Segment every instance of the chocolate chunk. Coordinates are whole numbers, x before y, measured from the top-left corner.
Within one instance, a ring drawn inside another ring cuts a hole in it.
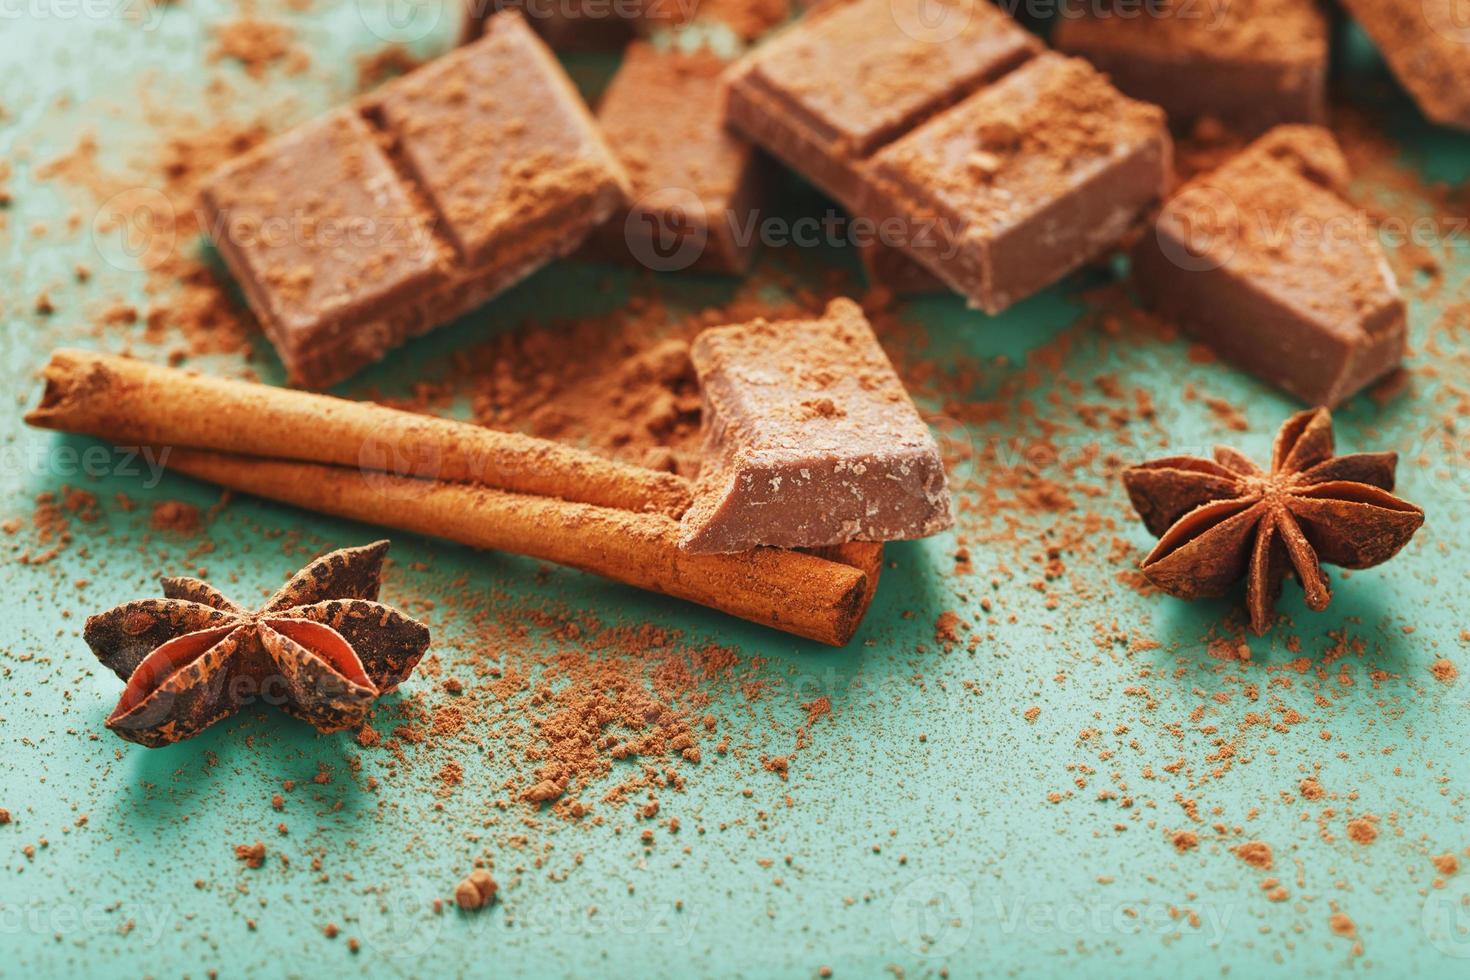
[[[1344,0],[1344,5],[1379,48],[1396,77],[1431,121],[1470,130],[1470,23],[1462,0]]]
[[[1172,123],[1184,123],[1207,115],[1251,134],[1283,122],[1320,122],[1325,116],[1325,82],[1328,59],[1328,23],[1316,0],[1232,0],[1227,4],[1168,4],[1129,15],[1126,10],[1101,4],[1059,19],[1051,40],[1060,51],[1083,56],[1107,74],[1122,92],[1164,107]]]
[[[760,195],[760,160],[751,144],[725,130],[722,74],[728,63],[705,47],[691,52],[661,50],[644,41],[630,45],[602,100],[597,117],[612,150],[630,176],[633,206],[605,226],[604,236],[615,251],[663,272],[693,267],[733,273],[746,269],[757,241],[753,224]]]
[[[482,39],[386,85],[358,104],[286,133],[223,167],[207,180],[201,192],[209,231],[295,383],[321,388],[345,377],[412,337],[471,309],[577,245],[626,200],[627,180],[565,74],[518,13],[508,12],[492,18]]]
[[[293,129],[257,151],[228,165],[207,182],[202,193],[209,233],[242,288],[249,303],[292,375],[303,380],[319,374],[319,365],[337,359],[362,363],[375,359],[399,332],[391,311],[411,306],[420,294],[444,287],[448,279],[446,255],[432,232],[429,219],[400,180],[367,124],[351,109],[343,109]]]
[[[1152,233],[1144,236],[1134,254],[1134,280],[1143,299],[1224,357],[1312,405],[1333,407],[1398,366],[1406,347],[1406,308],[1372,224],[1342,196],[1347,170],[1330,132],[1314,127],[1290,126],[1272,130],[1222,166],[1187,183],[1163,208]]]
[[[439,224],[467,266],[509,266],[525,262],[529,254],[538,265],[551,239],[564,240],[566,228],[585,224],[580,215],[620,203],[616,169],[583,101],[550,52],[526,29],[517,14],[493,20],[485,37],[475,45],[434,61],[372,95],[366,107],[394,140],[406,168],[438,216]]]
[[[703,389],[706,456],[693,505],[683,518],[679,547],[694,552],[740,552],[758,546],[819,547],[857,540],[880,541],[914,538],[936,533],[952,525],[951,504],[939,450],[857,304],[847,299],[832,300],[821,319],[780,322],[759,321],[707,330],[697,338],[690,351]]]
[[[796,26],[756,50],[732,72],[728,108],[731,124],[843,204],[855,209],[860,196],[859,162],[904,132],[1035,54],[1041,43],[986,0],[854,0],[830,3],[808,13]]]
[[[975,305],[993,314],[1097,256],[1118,240],[1165,191],[1172,149],[1161,111],[1123,97],[1087,64],[1040,51],[1037,40],[984,0],[852,0],[829,4],[742,61],[730,74],[729,122],[862,217],[881,223],[898,222],[903,251]]]
[[[1125,98],[1084,61],[1046,52],[876,153],[869,164],[870,191],[861,210],[875,220],[906,219],[913,225],[904,250],[978,307],[995,314],[1106,251],[1161,197],[1170,177],[1171,145],[1160,109]]]

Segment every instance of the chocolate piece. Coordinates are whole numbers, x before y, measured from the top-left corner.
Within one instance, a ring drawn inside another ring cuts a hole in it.
[[[478,305],[574,247],[626,200],[627,178],[608,152],[590,115],[558,64],[518,14],[509,11],[490,20],[484,38],[382,87],[358,105],[296,128],[226,165],[206,181],[201,197],[211,235],[295,383],[322,388],[383,357],[389,349]]]
[[[1397,78],[1428,118],[1441,124],[1470,130],[1470,23],[1462,0],[1344,0],[1344,5],[1379,48]]]
[[[703,389],[706,456],[692,506],[683,519],[679,547],[694,552],[740,552],[758,546],[817,547],[857,540],[880,541],[914,538],[936,533],[952,525],[950,498],[937,446],[856,303],[841,298],[831,302],[820,319],[771,323],[764,320],[706,330],[693,343],[691,355]]]
[[[904,132],[1035,54],[1041,43],[986,0],[836,0],[810,12],[790,30],[757,49],[732,70],[729,85],[730,124],[854,211],[861,200],[860,161]]]
[[[759,191],[759,158],[751,145],[723,128],[724,102],[720,76],[728,63],[707,49],[686,52],[659,50],[645,41],[630,45],[599,106],[598,121],[613,151],[630,176],[633,206],[605,226],[604,236],[611,248],[661,272],[694,267],[738,273],[748,266],[756,240],[753,222]]]
[[[992,314],[1054,281],[1115,243],[1167,187],[1171,147],[1161,111],[1124,98],[1086,63],[1039,51],[1038,41],[984,0],[852,0],[820,8],[785,35],[748,56],[730,75],[730,123],[810,179],[859,216],[908,229],[901,242],[906,253],[975,305]]]
[[[1152,234],[1144,235],[1134,254],[1134,279],[1144,300],[1229,360],[1312,405],[1335,406],[1398,366],[1406,347],[1405,305],[1374,229],[1342,195],[1347,170],[1330,132],[1314,127],[1289,126],[1271,131],[1224,165],[1187,183],[1163,208]]]
[[[1141,12],[1103,4],[1059,18],[1051,42],[1061,51],[1082,56],[1107,73],[1120,91],[1163,107],[1173,124],[1209,116],[1251,134],[1284,122],[1319,122],[1325,117],[1325,80],[1328,61],[1327,20],[1315,0],[1230,0],[1228,4],[1164,3]]]
[[[977,306],[993,315],[1109,249],[1163,193],[1170,177],[1171,145],[1160,109],[1122,97],[1086,62],[1046,52],[875,154],[868,166],[869,193],[860,211],[877,221],[908,220],[913,229],[904,250]]]

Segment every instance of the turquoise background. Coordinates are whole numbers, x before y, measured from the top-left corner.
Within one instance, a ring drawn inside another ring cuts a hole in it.
[[[531,604],[683,629],[687,645],[730,644],[766,692],[755,702],[728,680],[705,690],[736,750],[681,769],[687,784],[659,795],[683,828],[645,850],[630,806],[601,806],[598,826],[487,806],[514,768],[494,738],[470,750],[417,746],[405,774],[389,778],[391,758],[269,713],[247,713],[189,742],[153,752],[115,740],[101,725],[120,689],[79,639],[85,615],[155,591],[154,576],[199,568],[241,600],[265,594],[315,551],[374,538],[375,530],[243,498],[222,509],[201,540],[150,529],[149,508],[160,499],[213,505],[217,491],[173,476],[150,488],[137,474],[77,475],[72,454],[99,444],[27,430],[19,421],[47,352],[61,343],[122,347],[120,331],[98,333],[90,320],[114,297],[146,305],[144,274],[111,265],[89,228],[97,203],[34,170],[95,132],[101,168],[139,173],[159,151],[148,111],[263,113],[280,129],[354,93],[352,56],[400,38],[426,54],[450,43],[451,8],[317,3],[255,6],[266,19],[294,24],[312,67],[250,80],[234,64],[208,65],[208,28],[241,8],[208,0],[159,9],[137,0],[5,6],[0,35],[0,154],[14,165],[0,267],[0,369],[13,406],[0,421],[4,514],[20,525],[0,540],[0,803],[15,819],[0,829],[0,975],[299,976],[349,968],[384,975],[813,975],[825,964],[837,975],[1321,975],[1349,969],[1400,975],[1464,975],[1470,960],[1470,869],[1436,884],[1430,855],[1467,852],[1466,680],[1436,682],[1428,666],[1443,657],[1465,670],[1470,493],[1464,425],[1453,423],[1469,385],[1470,233],[1445,220],[1435,247],[1444,283],[1407,283],[1413,332],[1409,389],[1382,405],[1360,396],[1337,416],[1341,446],[1402,452],[1400,493],[1428,510],[1428,525],[1390,566],[1335,579],[1334,605],[1313,615],[1289,585],[1283,623],[1240,665],[1211,657],[1210,640],[1239,635],[1232,601],[1187,604],[1138,592],[1119,578],[1151,543],[1116,486],[1119,464],[1227,440],[1261,458],[1292,403],[1249,378],[1191,357],[1186,342],[1097,327],[1082,292],[1105,282],[1101,272],[1077,277],[991,321],[947,297],[905,303],[902,318],[927,327],[923,358],[948,368],[923,399],[949,437],[973,448],[953,477],[962,500],[995,508],[964,521],[973,573],[954,574],[955,535],[893,546],[876,606],[850,649],[833,651],[571,572],[398,534],[384,598],[428,619],[447,674],[475,680],[462,663],[484,643],[475,614]],[[453,351],[525,319],[613,309],[638,281],[630,271],[568,260],[344,388],[393,392],[442,372]],[[1349,35],[1346,89],[1369,105],[1414,169],[1460,188],[1452,203],[1464,217],[1470,138],[1425,126],[1359,37]],[[101,509],[50,563],[35,565],[34,498],[67,484],[96,493]],[[1105,374],[1154,393],[1158,420],[1089,428],[1077,406],[1113,404],[1093,382]],[[502,901],[477,916],[432,910],[479,856],[493,857]],[[1026,469],[1067,485],[1077,506],[1052,513],[1006,504]],[[1288,900],[1275,903],[1230,847],[1252,838],[1270,843]],[[832,699],[782,783],[759,758],[790,751],[810,700]],[[762,259],[799,277],[856,264],[837,248]],[[732,292],[718,279],[669,279],[673,305],[693,309]],[[947,609],[974,626],[975,647],[942,650],[933,623]],[[1431,214],[1437,206],[1415,194],[1360,187],[1401,215]],[[445,799],[427,789],[447,758],[465,763],[465,784]],[[265,868],[245,870],[231,849],[260,838],[273,852]],[[1377,842],[1353,844],[1344,825],[1366,813],[1379,817]],[[569,58],[578,82],[595,88],[609,59]],[[1207,398],[1240,406],[1249,431],[1230,432]],[[1362,950],[1328,926],[1335,911],[1352,916]],[[1199,847],[1178,853],[1167,835],[1184,826],[1199,832]],[[822,205],[795,189],[779,205],[794,215]],[[287,777],[303,782],[280,814],[269,803]],[[394,698],[444,696],[422,675]],[[238,374],[237,357],[191,360],[192,366]],[[1327,798],[1302,800],[1296,785],[1315,772]],[[276,382],[281,371],[262,341],[254,365]],[[228,79],[228,97],[204,97],[208,77]],[[43,289],[58,308],[49,318],[31,311]],[[78,260],[95,270],[85,288],[70,284]],[[1197,799],[1202,822],[1190,822],[1175,797]],[[173,340],[129,348],[161,360]],[[555,643],[531,622],[527,645]],[[1049,545],[1064,568],[1044,579]]]

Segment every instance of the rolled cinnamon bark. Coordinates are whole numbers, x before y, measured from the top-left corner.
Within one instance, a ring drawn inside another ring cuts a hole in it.
[[[175,448],[165,462],[170,469],[229,488],[324,513],[448,539],[475,547],[506,551],[584,570],[633,586],[683,599],[833,646],[845,646],[858,627],[872,597],[869,576],[860,565],[873,568],[873,586],[882,545],[839,546],[829,550],[834,560],[803,552],[764,548],[738,554],[690,554],[677,548],[679,522],[660,512],[639,513],[464,484],[364,472],[344,467]]]
[[[42,372],[46,385],[41,403],[25,417],[30,425],[95,436],[127,444],[211,449],[237,454],[329,464],[408,477],[477,483],[491,488],[637,512],[653,512],[679,518],[691,501],[689,483],[679,476],[619,463],[563,444],[451,420],[291,389],[204,376],[123,357],[63,348],[55,352]]]

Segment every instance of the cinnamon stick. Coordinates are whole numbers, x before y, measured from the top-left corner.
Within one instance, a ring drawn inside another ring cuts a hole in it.
[[[25,416],[31,425],[100,437],[125,444],[213,449],[237,454],[330,464],[403,476],[476,483],[493,488],[637,512],[654,512],[678,518],[691,502],[689,483],[679,476],[619,463],[563,444],[378,405],[261,384],[203,376],[118,356],[72,349],[56,350],[43,371],[46,388],[40,404]]]
[[[229,488],[324,513],[448,539],[476,547],[506,551],[581,569],[633,586],[680,598],[830,645],[844,646],[856,631],[871,599],[870,576],[855,565],[803,552],[764,548],[738,554],[690,554],[677,548],[679,523],[665,513],[629,511],[446,481],[430,481],[321,464],[253,458],[236,454],[176,449],[167,456],[168,468]],[[882,545],[831,548],[834,557],[874,567],[873,584]]]

